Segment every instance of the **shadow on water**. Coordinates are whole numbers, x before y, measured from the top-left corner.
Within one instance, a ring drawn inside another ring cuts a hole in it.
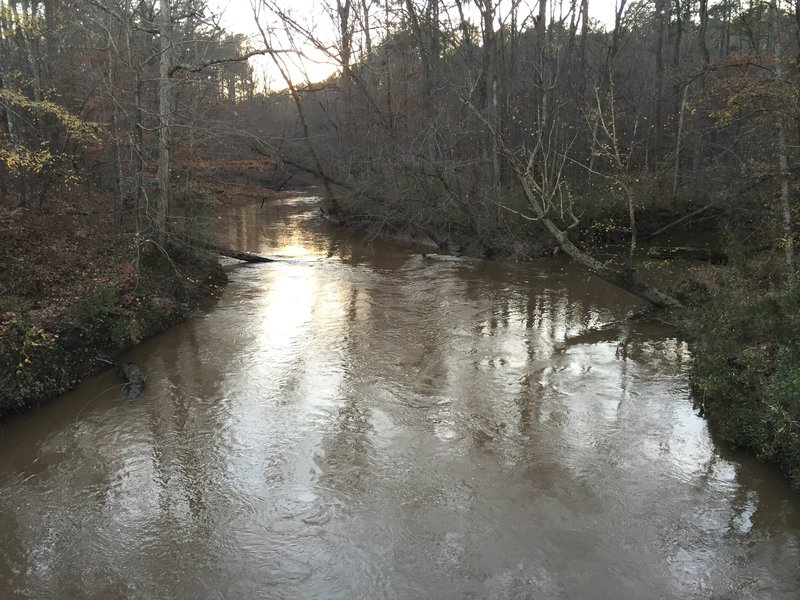
[[[227,245],[287,259],[267,265],[230,268],[231,282],[221,297],[183,324],[139,346],[130,355],[147,373],[145,393],[135,402],[123,402],[112,373],[90,380],[64,399],[0,426],[0,578],[5,597],[528,598],[795,598],[800,585],[800,501],[771,468],[716,446],[691,406],[687,377],[692,358],[687,345],[660,326],[619,321],[637,301],[560,260],[526,264],[426,260],[424,247],[338,229],[320,217],[315,199],[298,197],[232,211],[219,225]]]

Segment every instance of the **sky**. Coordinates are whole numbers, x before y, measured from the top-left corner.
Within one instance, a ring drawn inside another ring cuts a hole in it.
[[[263,48],[263,39],[260,31],[255,22],[253,2],[258,6],[261,0],[209,0],[209,4],[215,14],[219,15],[223,27],[233,33],[242,33],[252,38],[253,49]],[[285,56],[287,70],[294,83],[307,81],[315,82],[323,80],[336,71],[336,67],[320,52],[306,45],[301,48],[305,56],[301,58]],[[323,38],[330,29],[330,23],[320,7],[320,0],[275,0],[282,10],[286,10]],[[281,75],[270,58],[258,56],[250,59],[258,81],[265,82],[270,89],[282,89],[286,87]],[[292,46],[279,31],[279,22],[262,7],[258,7],[259,20],[266,32],[273,31],[274,38],[271,42],[273,47],[284,48]]]
[[[259,4],[261,0],[210,0],[209,4],[215,13],[221,16],[221,23],[228,31],[252,36],[254,48],[262,47],[263,43],[258,29],[255,25],[253,3]],[[331,23],[324,10],[324,0],[275,0],[276,4],[288,11],[317,35],[321,39],[329,41],[333,39]],[[313,82],[323,80],[335,72],[336,67],[328,61],[322,53],[308,46],[303,46],[305,58],[288,65],[289,75],[296,84],[307,79]],[[265,82],[270,89],[281,89],[286,87],[279,73],[268,57],[257,57],[251,60],[258,81]],[[618,0],[589,0],[589,14],[591,19],[595,19],[608,26],[613,23],[615,8]],[[268,29],[277,25],[274,18],[270,18],[266,11],[260,10],[262,24]],[[272,46],[288,45],[286,39],[277,34]],[[537,0],[526,0],[535,9]],[[551,0],[551,2],[562,2],[568,4],[567,0]],[[328,0],[333,4],[335,0]]]

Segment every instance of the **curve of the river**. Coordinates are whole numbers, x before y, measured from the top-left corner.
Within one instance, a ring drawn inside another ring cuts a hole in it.
[[[320,218],[315,199],[298,197],[233,212],[221,226],[233,247],[287,257],[277,264],[231,267],[231,282],[221,297],[181,325],[129,353],[148,375],[145,391],[137,401],[125,402],[113,372],[94,378],[58,402],[0,424],[0,592],[2,598],[608,598],[797,598],[800,594],[800,500],[772,469],[717,447],[692,409],[687,377],[691,354],[668,330],[645,324],[604,326],[636,307],[637,301],[559,260],[517,265],[469,260],[429,260],[413,244],[369,239],[337,228]]]

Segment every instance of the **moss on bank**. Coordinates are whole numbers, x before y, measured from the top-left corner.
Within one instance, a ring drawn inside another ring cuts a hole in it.
[[[719,440],[753,451],[760,459],[779,464],[795,486],[800,488],[800,286],[766,288],[751,277],[747,277],[733,269],[719,271],[709,301],[699,310],[697,322],[701,338],[696,352],[692,380],[696,405],[706,417],[713,432]]]
[[[0,317],[0,416],[41,404],[73,388],[82,378],[100,371],[121,352],[185,319],[189,312],[203,296],[208,296],[225,283],[226,277],[215,257],[191,254],[172,249],[167,256],[151,247],[142,253],[138,273],[130,268],[130,263],[108,268],[93,278],[92,285],[85,286],[67,302],[37,304],[24,297],[16,298],[16,311],[5,311]]]

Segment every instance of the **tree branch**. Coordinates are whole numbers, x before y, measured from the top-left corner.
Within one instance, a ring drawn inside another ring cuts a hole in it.
[[[195,65],[177,64],[172,66],[169,71],[169,77],[174,76],[177,72],[182,71],[193,73],[200,72],[212,66],[229,63],[245,61],[254,56],[265,55],[272,55],[293,53],[297,53],[297,50],[283,49],[262,49],[248,52],[239,56],[214,59]]]

